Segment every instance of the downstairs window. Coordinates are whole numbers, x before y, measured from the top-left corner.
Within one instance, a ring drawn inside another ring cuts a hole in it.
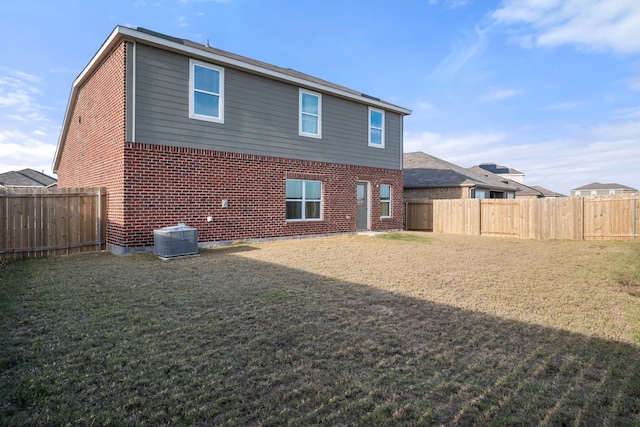
[[[321,219],[322,207],[322,181],[308,180],[286,179],[286,220],[317,220]]]

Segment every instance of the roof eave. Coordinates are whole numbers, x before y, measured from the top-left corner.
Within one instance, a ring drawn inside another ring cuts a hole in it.
[[[326,93],[330,93],[341,97],[351,99],[369,105],[374,105],[378,107],[405,115],[410,115],[413,111],[402,107],[364,95],[356,95],[352,93],[328,86],[299,77],[293,76],[255,64],[248,63],[238,59],[229,57],[196,47],[187,45],[171,40],[173,37],[163,37],[134,29],[123,27],[118,27],[114,31],[118,31],[124,37],[128,37],[133,41],[141,41],[166,50],[171,50],[183,54],[204,59],[207,59],[236,68],[314,89]]]

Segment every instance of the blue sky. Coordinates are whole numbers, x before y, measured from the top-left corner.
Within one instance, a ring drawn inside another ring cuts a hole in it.
[[[525,183],[568,194],[570,189],[593,182],[614,182],[640,189],[640,0],[463,0],[339,1],[299,2],[288,0],[0,0],[0,172],[30,167],[49,174],[72,83],[116,25],[145,28],[202,43],[277,65],[292,68],[360,91],[413,110],[405,120],[405,152],[422,151],[465,167],[490,161],[525,172]]]

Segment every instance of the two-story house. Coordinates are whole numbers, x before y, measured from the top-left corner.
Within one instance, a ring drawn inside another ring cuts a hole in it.
[[[145,30],[117,26],[74,82],[53,164],[60,187],[105,187],[107,191],[107,246],[116,254],[147,250],[153,247],[153,230],[182,223],[197,229],[200,244],[250,239],[355,232],[359,230],[395,230],[403,227],[403,118],[412,111],[350,89],[308,75],[188,41]]]

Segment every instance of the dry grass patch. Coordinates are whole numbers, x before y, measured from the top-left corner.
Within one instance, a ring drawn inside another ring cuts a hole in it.
[[[637,301],[615,291],[620,289],[620,275],[623,271],[626,278],[640,278],[640,242],[613,242],[542,241],[414,233],[393,233],[379,236],[343,236],[327,239],[271,242],[267,244],[270,250],[246,252],[243,256],[349,282],[369,286],[418,299],[440,303],[491,315],[629,343],[640,343],[638,323],[640,312]]]
[[[149,254],[121,257],[104,254],[12,262],[1,271],[0,287],[14,313],[4,317],[0,358],[0,425],[418,425],[441,424],[482,425],[637,425],[640,421],[640,314],[638,299],[618,290],[620,273],[636,274],[640,252],[636,242],[545,242],[402,233],[382,236],[349,236],[243,244],[201,251],[201,256],[163,262]]]

